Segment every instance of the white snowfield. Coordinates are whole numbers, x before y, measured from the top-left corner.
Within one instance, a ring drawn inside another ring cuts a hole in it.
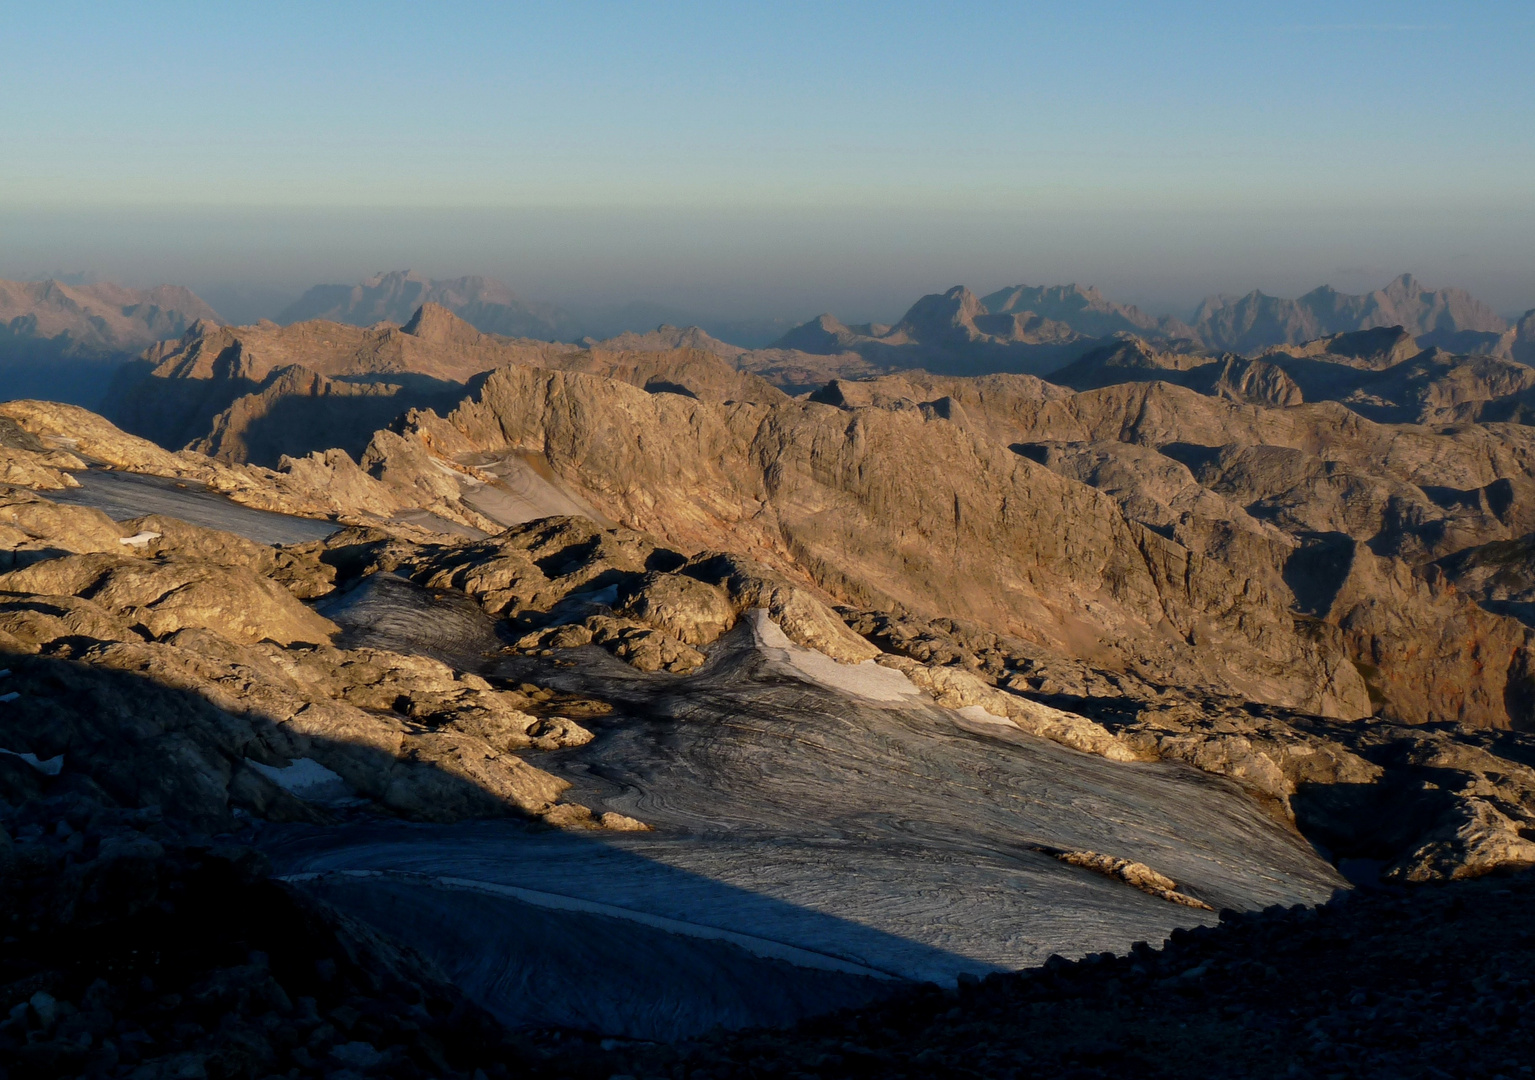
[[[152,541],[160,538],[162,534],[154,531],[145,530],[128,537],[119,537],[119,543],[133,547],[145,547]]]
[[[779,662],[807,680],[827,689],[844,693],[872,702],[899,703],[921,699],[924,693],[902,673],[867,660],[857,664],[842,664],[820,652],[794,644],[763,608],[755,608],[745,613],[756,647],[768,659]]]
[[[269,766],[247,758],[245,764],[286,791],[306,801],[322,804],[334,804],[353,800],[354,794],[341,776],[313,759],[299,757],[286,767]]]

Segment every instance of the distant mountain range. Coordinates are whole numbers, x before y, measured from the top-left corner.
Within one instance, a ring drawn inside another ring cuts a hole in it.
[[[553,305],[524,301],[498,280],[477,276],[432,281],[410,271],[395,271],[378,275],[356,285],[319,285],[310,289],[282,312],[277,321],[286,325],[318,319],[360,326],[382,324],[404,325],[423,304],[434,303],[450,311],[485,333],[550,341],[573,340],[581,330],[572,317]]]
[[[1250,353],[1348,332],[1400,325],[1424,347],[1438,346],[1458,353],[1514,357],[1516,347],[1530,343],[1532,316],[1528,315],[1516,327],[1462,289],[1427,289],[1408,273],[1369,294],[1351,296],[1324,285],[1296,299],[1273,298],[1256,290],[1244,296],[1216,296],[1203,301],[1190,324],[1169,316],[1154,317],[1133,306],[1113,303],[1095,288],[1072,285],[1045,287],[1013,286],[979,298],[962,286],[921,298],[896,325],[846,325],[828,313],[794,328],[771,347],[820,355],[855,353],[872,362],[905,367],[924,366],[954,374],[977,374],[979,369],[1046,374],[1061,355],[1085,340],[1129,334],[1155,341],[1176,341],[1214,352]]]
[[[896,324],[847,324],[828,313],[792,328],[783,320],[717,321],[692,319],[684,312],[642,302],[579,316],[556,306],[522,299],[501,281],[475,276],[438,280],[395,270],[354,285],[315,285],[280,314],[284,325],[317,320],[366,328],[404,325],[424,305],[440,306],[480,332],[505,338],[644,351],[687,344],[714,353],[795,393],[832,380],[920,368],[948,376],[999,373],[1050,375],[1127,334],[1180,351],[1255,355],[1269,349],[1356,331],[1401,325],[1417,346],[1535,364],[1535,310],[1513,324],[1460,288],[1429,289],[1407,274],[1368,294],[1352,295],[1324,286],[1292,300],[1259,293],[1208,298],[1188,322],[1110,301],[1096,287],[1015,285],[981,296],[962,286],[920,298]],[[93,406],[99,404],[116,368],[156,342],[178,338],[193,324],[221,325],[219,313],[188,289],[166,285],[142,291],[111,285],[50,282],[0,282],[0,399],[39,396]]]
[[[52,280],[37,282],[0,282],[0,341],[55,341],[62,355],[82,357],[107,355],[140,350],[154,342],[178,336],[197,320],[220,321],[217,313],[189,289],[166,285],[140,291],[109,283],[69,285]]]
[[[409,270],[382,273],[357,285],[317,285],[281,312],[277,321],[283,324],[319,319],[367,327],[383,322],[402,326],[422,304],[433,303],[447,309],[482,332],[517,338],[571,342],[587,338],[599,340],[629,332],[644,332],[661,324],[701,325],[705,330],[748,348],[761,346],[784,332],[791,325],[787,319],[717,320],[662,305],[640,302],[578,314],[550,304],[524,300],[499,280],[477,276],[432,280]]]
[[[1347,295],[1325,285],[1293,300],[1270,297],[1256,290],[1242,297],[1218,296],[1205,300],[1194,316],[1194,335],[1209,348],[1247,353],[1280,344],[1295,344],[1333,334],[1391,326],[1401,326],[1427,347],[1435,345],[1466,353],[1494,353],[1500,350],[1500,340],[1510,329],[1508,321],[1464,290],[1454,288],[1426,289],[1411,274],[1403,274],[1381,289],[1364,295]]]
[[[512,365],[590,372],[652,390],[720,400],[781,399],[783,394],[762,380],[736,370],[719,352],[731,349],[697,330],[622,336],[590,351],[559,343],[484,334],[442,306],[427,301],[401,327],[384,320],[367,329],[320,318],[281,326],[269,321],[243,328],[196,323],[178,340],[154,344],[137,360],[120,366],[102,409],[125,430],[175,450],[185,445],[227,460],[277,466],[284,454],[299,455],[334,447],[359,455],[375,432],[412,408],[448,410],[490,371]]]

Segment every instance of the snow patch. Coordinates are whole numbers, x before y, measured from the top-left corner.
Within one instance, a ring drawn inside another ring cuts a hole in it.
[[[573,602],[581,602],[592,605],[599,605],[610,606],[616,602],[618,594],[618,584],[613,584],[597,590],[570,594],[566,599]]]
[[[38,771],[49,776],[58,776],[63,768],[63,755],[58,755],[50,759],[40,760],[34,753],[17,752],[0,748],[0,754],[17,757]]]
[[[603,608],[610,608],[616,603],[618,595],[618,585],[614,584],[602,588],[569,594],[558,602],[550,611],[546,626],[551,627],[566,625],[580,622],[595,612],[600,613]]]
[[[855,664],[842,664],[820,652],[794,644],[763,608],[755,608],[747,612],[757,648],[787,664],[809,682],[878,702],[905,702],[922,698],[922,692],[903,673],[868,660]]]
[[[980,705],[971,705],[955,710],[961,717],[972,722],[1005,726],[1021,730],[1017,724],[1009,718],[993,714]]]
[[[159,539],[162,534],[154,531],[142,531],[132,536],[119,538],[119,543],[134,547],[144,547],[154,540]]]
[[[284,790],[303,800],[316,803],[336,803],[352,799],[352,792],[340,775],[310,758],[298,758],[285,768],[269,766],[246,758],[246,764]]]

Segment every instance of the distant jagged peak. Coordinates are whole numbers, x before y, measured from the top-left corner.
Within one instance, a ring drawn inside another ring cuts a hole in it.
[[[982,302],[990,314],[1000,314],[1018,310],[1040,311],[1044,309],[1075,310],[1091,309],[1100,310],[1118,310],[1121,306],[1109,301],[1096,286],[1081,286],[1075,282],[1062,285],[1046,286],[1031,286],[1024,284],[1005,287],[983,297]]]
[[[1065,285],[1043,286],[1016,285],[999,290],[982,298],[983,304],[991,314],[1028,313],[1065,325],[1078,334],[1091,337],[1104,337],[1123,331],[1152,335],[1161,338],[1192,337],[1192,329],[1175,318],[1154,316],[1133,305],[1118,303],[1108,299],[1097,286],[1070,283]]]
[[[770,345],[770,349],[790,350],[816,355],[835,355],[848,351],[851,346],[860,342],[872,340],[865,335],[861,335],[830,313],[824,313],[819,316],[791,329]]]
[[[1518,320],[1510,350],[1511,358],[1519,362],[1535,366],[1535,308],[1531,308]]]
[[[360,288],[393,290],[407,284],[416,284],[429,287],[432,283],[429,279],[410,269],[405,270],[383,271],[360,283]]]
[[[428,302],[440,305],[483,333],[541,340],[574,341],[579,335],[574,318],[552,305],[523,301],[502,281],[478,275],[436,280],[408,270],[383,272],[354,286],[321,284],[310,289],[280,314],[279,321],[288,324],[320,318],[367,328],[384,322],[397,327],[410,321],[418,307]]]
[[[1015,305],[1004,311],[994,311],[967,287],[957,286],[944,293],[925,296],[911,308],[886,341],[914,342],[918,344],[953,347],[971,344],[987,346],[1062,344],[1073,342],[1085,336],[1099,336],[1124,326],[1123,319],[1111,326],[1093,326],[1093,333],[1086,333],[1066,319],[1053,317],[1060,313],[1061,304],[1054,304],[1049,313]],[[1018,299],[1020,295],[1015,291],[1002,302]]]
[[[1207,346],[1251,353],[1276,345],[1297,344],[1344,332],[1401,324],[1414,338],[1433,334],[1440,343],[1462,334],[1501,335],[1509,329],[1506,321],[1487,305],[1458,288],[1427,289],[1413,274],[1403,273],[1372,293],[1357,295],[1344,293],[1324,284],[1294,300],[1271,296],[1255,290],[1241,297],[1218,296],[1205,299],[1196,314],[1195,329]]]
[[[1004,295],[1016,299],[1030,299],[1038,297],[1050,297],[1061,298],[1074,297],[1086,301],[1104,301],[1103,295],[1097,287],[1092,285],[1083,286],[1075,282],[1050,286],[1033,286],[1022,284],[1006,287],[983,298],[990,309],[994,299]]]
[[[1178,349],[1161,349],[1141,336],[1127,332],[1119,332],[1075,361],[1046,376],[1051,383],[1079,390],[1092,389],[1127,381],[1140,381],[1144,372],[1184,372],[1211,364],[1213,358],[1201,352]]]
[[[977,296],[966,286],[957,285],[942,293],[929,294],[917,300],[897,324],[897,330],[905,330],[919,340],[935,332],[942,334],[954,330],[967,331],[971,334],[978,334],[974,326],[974,317],[988,313]]]
[[[222,327],[222,323],[205,318],[199,318],[188,325],[181,336],[183,342],[215,333]]]
[[[450,310],[434,302],[427,302],[420,305],[406,324],[401,327],[401,331],[421,340],[438,344],[480,344],[486,337]]]
[[[69,356],[133,355],[155,342],[178,338],[192,325],[200,321],[218,325],[222,321],[212,307],[184,287],[166,285],[140,290],[109,282],[71,284],[51,279],[39,282],[0,281],[0,324],[9,324],[13,335],[54,342],[52,347]]]

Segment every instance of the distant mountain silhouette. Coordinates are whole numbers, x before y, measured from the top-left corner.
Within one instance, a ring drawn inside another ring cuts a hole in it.
[[[1066,325],[1081,335],[1101,337],[1123,332],[1178,338],[1192,336],[1193,332],[1187,325],[1170,316],[1154,317],[1131,305],[1123,305],[1110,301],[1094,286],[1084,287],[1074,284],[1047,287],[1013,286],[985,296],[981,302],[988,312],[997,315],[1028,313]]]
[[[219,323],[219,314],[190,290],[179,286],[162,285],[148,290],[137,290],[110,283],[69,285],[53,280],[37,282],[0,281],[0,324],[10,338],[48,339],[59,343],[62,354],[73,356],[100,356],[140,350],[154,342],[180,336],[192,323],[202,320]]]
[[[748,350],[716,339],[698,326],[679,327],[663,324],[645,333],[628,331],[600,341],[592,337],[584,338],[581,344],[586,348],[616,351],[662,351],[680,349],[696,349],[731,361]]]
[[[1535,365],[1535,309],[1531,309],[1524,314],[1517,324],[1511,350],[1512,358],[1523,363]]]
[[[666,392],[707,400],[779,400],[783,394],[756,376],[738,371],[727,359],[740,351],[697,330],[665,327],[645,335],[628,334],[583,349],[564,344],[484,334],[439,304],[428,302],[416,309],[402,327],[383,323],[365,328],[319,319],[282,326],[270,321],[240,328],[197,323],[178,340],[152,345],[137,362],[120,366],[105,409],[122,429],[171,449],[186,447],[226,460],[276,467],[283,458],[335,447],[359,455],[377,430],[413,408],[448,410],[490,371],[511,365],[585,372],[624,381],[653,393]]]
[[[41,396],[91,407],[99,402],[114,369],[157,341],[178,337],[196,322],[220,323],[218,312],[187,288],[164,285],[141,291],[110,283],[72,284],[48,280],[37,282],[0,281],[0,400]]]
[[[357,285],[320,285],[312,288],[282,312],[278,321],[287,324],[318,319],[366,327],[382,323],[401,325],[409,321],[418,308],[427,303],[438,304],[484,333],[549,341],[574,341],[582,335],[576,317],[552,305],[522,300],[503,283],[491,278],[472,276],[434,281],[409,271],[385,272]]]
[[[589,337],[600,342],[626,333],[647,334],[658,326],[698,326],[714,338],[746,349],[763,347],[790,328],[789,320],[781,318],[712,318],[703,313],[645,301],[572,312],[555,305],[522,299],[503,283],[492,278],[469,276],[451,279],[429,279],[410,271],[391,271],[355,285],[315,285],[281,312],[276,320],[283,324],[319,319],[366,327],[384,323],[402,325],[424,302],[442,306],[484,333],[546,341],[575,342]]]
[[[1272,297],[1257,291],[1240,297],[1216,296],[1203,301],[1191,325],[1171,316],[1153,316],[1133,306],[1111,302],[1095,287],[1072,284],[1044,287],[1016,285],[979,298],[962,286],[920,298],[894,326],[848,325],[828,313],[793,328],[772,344],[772,350],[804,356],[846,358],[835,364],[810,364],[814,373],[832,377],[858,374],[857,361],[884,372],[923,367],[936,373],[977,374],[988,372],[1047,374],[1103,349],[1116,350],[1115,338],[1128,334],[1184,352],[1237,353],[1253,357],[1266,350],[1358,331],[1401,326],[1416,349],[1440,348],[1457,355],[1482,355],[1535,363],[1535,314],[1527,315],[1514,329],[1490,307],[1459,288],[1428,289],[1406,273],[1383,288],[1365,295],[1349,295],[1325,285],[1297,299]],[[777,367],[793,367],[775,356]]]
[[[990,373],[1041,374],[1074,361],[1115,331],[1155,332],[1162,323],[1136,310],[1109,303],[1095,291],[1066,286],[1038,290],[1023,286],[996,292],[984,301],[963,285],[920,298],[893,327],[877,324],[847,325],[828,313],[790,330],[770,346],[773,350],[820,356],[854,356],[887,372],[922,367],[937,374],[967,375]]]
[[[1362,295],[1349,295],[1324,285],[1294,300],[1269,296],[1256,290],[1242,297],[1218,296],[1207,299],[1195,314],[1194,331],[1208,348],[1250,352],[1282,344],[1294,344],[1339,333],[1400,325],[1425,346],[1442,345],[1464,351],[1496,351],[1496,341],[1509,329],[1507,321],[1461,288],[1426,289],[1410,274],[1403,274],[1381,289]],[[1481,349],[1466,347],[1481,344]]]

